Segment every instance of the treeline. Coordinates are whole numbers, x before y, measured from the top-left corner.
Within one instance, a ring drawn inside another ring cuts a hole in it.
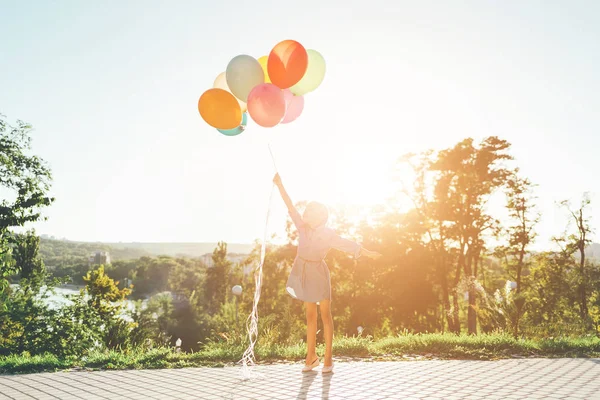
[[[80,285],[84,284],[83,278],[92,267],[89,259],[91,255],[98,251],[104,251],[109,252],[112,260],[126,260],[139,258],[150,255],[146,251],[139,249],[123,248],[125,249],[115,249],[105,244],[97,243],[82,243],[65,241],[41,239],[39,249],[40,257],[47,268],[50,277],[57,278],[64,282]]]
[[[150,256],[151,254],[144,250],[130,247],[118,248],[102,243],[95,243],[77,242],[58,240],[42,239],[40,241],[40,255],[45,264],[50,269],[66,269],[81,264],[88,264],[89,256],[98,251],[108,251],[113,260],[123,260],[136,259],[145,256]]]
[[[181,257],[196,258],[210,254],[217,245],[217,243],[125,243],[80,242],[63,240],[50,240],[42,237],[40,243],[40,253],[45,263],[48,267],[71,265],[77,262],[86,261],[91,254],[97,251],[106,251],[110,252],[112,260],[127,260],[136,259],[145,256],[149,257],[163,255],[175,257]],[[251,244],[228,244],[230,253],[247,254],[253,249]]]
[[[591,243],[590,202],[586,194],[577,205],[565,200],[559,204],[571,221],[567,227],[557,227],[557,232],[567,232],[554,237],[548,246],[552,251],[532,252],[531,247],[536,238],[536,228],[541,216],[536,207],[535,186],[514,166],[509,143],[496,137],[489,137],[479,143],[466,139],[447,149],[407,155],[399,161],[399,168],[410,168],[414,177],[408,182],[397,181],[398,197],[411,200],[412,208],[405,212],[395,203],[376,208],[367,221],[357,225],[349,224],[346,215],[334,212],[333,223],[340,233],[361,238],[366,247],[375,249],[385,255],[380,260],[355,260],[333,251],[327,259],[331,271],[333,287],[333,307],[338,333],[354,334],[360,325],[371,335],[383,336],[406,330],[414,332],[506,332],[516,336],[549,336],[598,334],[600,326],[600,265],[587,253]],[[280,339],[297,338],[287,333],[286,320],[301,318],[300,310],[293,307],[284,289],[286,277],[294,257],[295,233],[289,231],[289,246],[269,250],[265,267],[264,292],[261,298],[262,315],[274,315],[271,331],[284,330]],[[496,210],[488,206],[493,196],[504,198],[504,210]]]
[[[95,261],[90,262],[90,256],[99,251],[109,252],[111,263],[106,266],[106,272],[113,278],[123,283],[128,282],[133,282],[135,286],[133,295],[139,299],[165,289],[164,279],[155,280],[170,274],[176,264],[196,263],[200,267],[205,266],[201,260],[210,261],[210,254],[217,245],[209,249],[207,243],[192,244],[180,243],[163,243],[141,244],[137,247],[130,247],[126,245],[113,246],[108,244],[51,240],[40,238],[40,256],[45,265],[50,277],[60,279],[61,282],[79,285],[84,285],[83,277],[94,268]],[[203,257],[193,257],[187,254],[178,256],[171,254],[152,256],[148,251],[156,253],[162,250],[177,251],[184,250],[194,254],[208,249],[208,254],[202,253]],[[251,251],[251,246],[236,244],[233,249],[243,250],[247,248]],[[231,252],[230,257],[238,260],[245,256]],[[167,272],[157,272],[163,270]]]
[[[176,294],[189,289],[200,289],[201,279],[206,273],[207,266],[203,259],[195,258],[163,256],[152,257],[148,256],[143,256],[137,259],[117,260],[103,266],[105,274],[116,282],[117,287],[131,289],[130,297],[136,299],[144,299],[156,294],[168,291]],[[90,261],[82,255],[73,256],[68,252],[64,257],[56,256],[60,261],[55,267],[48,267],[44,261],[43,252],[44,246],[40,243],[40,263],[44,265],[44,272],[48,279],[55,279],[55,284],[65,284],[86,285],[85,277],[88,273],[97,269],[100,264],[96,264]],[[70,250],[93,248],[88,245],[82,246],[69,244],[66,248]],[[12,281],[17,282],[22,278],[18,275],[13,275]],[[25,239],[33,234],[19,236]],[[240,258],[237,254],[228,255]],[[108,247],[101,250],[111,251]]]
[[[580,203],[561,202],[561,206],[571,221],[565,233],[556,237],[547,246],[557,250],[533,253],[531,249],[540,215],[536,207],[535,186],[514,166],[509,143],[494,136],[477,143],[469,138],[449,148],[404,156],[397,167],[411,169],[413,176],[408,182],[397,181],[398,201],[377,207],[366,222],[353,223],[343,210],[332,210],[331,223],[340,234],[362,240],[365,246],[385,255],[377,261],[352,258],[333,250],[326,258],[332,276],[335,329],[338,334],[355,335],[360,325],[364,334],[382,337],[401,332],[504,332],[516,336],[538,337],[599,334],[600,320],[600,267],[586,252],[591,241],[590,202],[585,195]],[[196,349],[209,341],[223,340],[240,346],[246,336],[244,322],[252,307],[255,279],[241,272],[258,264],[259,248],[237,265],[227,259],[227,246],[221,242],[213,252],[210,268],[194,259],[163,257],[142,257],[133,261],[122,261],[71,273],[81,276],[87,288],[67,307],[52,311],[40,298],[51,283],[39,254],[39,239],[35,234],[15,235],[11,229],[40,219],[40,211],[54,200],[47,196],[51,173],[39,158],[27,155],[27,126],[23,124],[8,128],[0,117],[1,146],[7,150],[0,162],[0,181],[4,189],[15,192],[15,201],[5,200],[0,211],[0,353],[51,351],[62,355],[95,347],[124,349],[140,346],[163,346],[182,338],[184,349]],[[259,312],[261,339],[269,343],[294,344],[304,339],[304,320],[301,303],[292,299],[285,291],[285,283],[295,255],[296,233],[288,228],[288,245],[267,247]],[[128,313],[121,303],[126,297],[154,296]],[[493,196],[501,196],[505,203],[502,215],[488,206]],[[11,289],[7,283],[10,276],[18,276],[20,289]],[[230,288],[239,283],[244,289],[237,301]],[[400,206],[400,199],[408,199],[413,207],[407,211]],[[79,350],[67,344],[79,341],[83,344]]]

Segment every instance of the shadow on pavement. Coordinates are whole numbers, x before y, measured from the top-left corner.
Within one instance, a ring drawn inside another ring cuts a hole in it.
[[[306,400],[307,398],[308,393],[312,384],[317,376],[318,372],[314,371],[309,371],[311,372],[307,372],[303,373],[302,381],[299,390],[298,394],[296,398],[298,400]]]
[[[319,373],[320,372],[314,371],[310,371],[312,372],[303,373],[303,377],[296,400],[306,400],[311,386],[315,380]],[[333,374],[332,373],[322,374],[321,393],[321,399],[328,399],[331,386],[331,382]],[[310,396],[314,398],[314,395]]]

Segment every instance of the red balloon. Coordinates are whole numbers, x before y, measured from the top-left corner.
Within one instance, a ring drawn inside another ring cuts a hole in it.
[[[264,83],[253,88],[249,95],[247,104],[248,108],[248,112],[254,121],[259,125],[265,127],[273,127],[280,123],[286,112],[286,103],[283,92],[275,85],[268,83]]]
[[[272,83],[281,89],[285,89],[294,85],[300,81],[306,72],[308,65],[308,55],[306,50],[299,42],[291,40],[286,40],[277,44],[272,50],[269,56],[267,64],[268,75]]]

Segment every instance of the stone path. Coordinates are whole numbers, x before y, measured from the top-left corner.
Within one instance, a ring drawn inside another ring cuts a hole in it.
[[[0,375],[0,399],[236,399],[445,399],[600,399],[600,359],[515,359],[498,361],[430,361],[398,362],[355,362],[337,363],[334,374],[323,375],[318,371],[302,374],[300,364],[263,366],[255,367],[262,377],[247,381],[242,381],[240,369],[235,367],[83,372],[66,372],[20,375]]]

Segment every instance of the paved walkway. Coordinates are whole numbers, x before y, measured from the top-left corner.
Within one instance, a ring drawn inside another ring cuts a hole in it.
[[[521,359],[523,360],[477,361],[350,362],[337,363],[334,374],[322,375],[319,371],[301,374],[299,364],[263,366],[255,367],[262,377],[247,381],[242,381],[239,367],[84,372],[66,372],[0,376],[0,399],[245,399],[445,399],[600,399],[600,359]]]

